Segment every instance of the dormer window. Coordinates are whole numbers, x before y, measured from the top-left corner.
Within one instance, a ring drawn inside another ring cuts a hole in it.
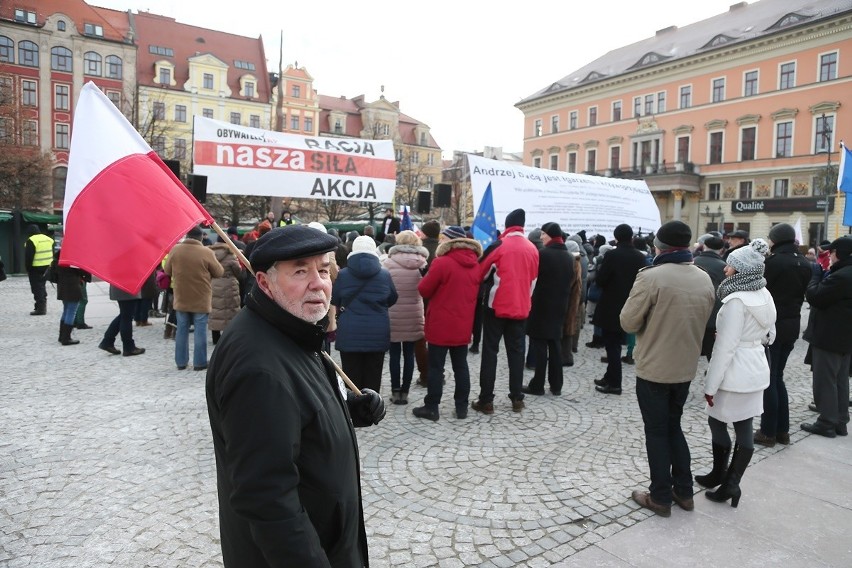
[[[735,39],[724,34],[718,34],[706,44],[701,49],[707,49],[723,45]]]
[[[154,82],[162,86],[175,86],[174,65],[168,61],[159,61],[155,63],[155,71]]]
[[[64,20],[60,20],[58,21],[57,22],[57,30],[60,31],[66,31],[66,23]]]
[[[88,23],[84,23],[84,35],[88,35],[100,37],[103,37],[103,27],[99,25]]]
[[[256,86],[257,82],[255,77],[251,75],[245,75],[240,78],[240,95],[247,98],[256,98]]]
[[[633,69],[650,65],[658,63],[670,58],[666,56],[661,55],[655,52],[649,52],[642,57],[637,63],[630,67],[630,69]]]
[[[37,23],[36,17],[36,13],[32,11],[21,9],[15,9],[15,21],[20,23],[24,23],[34,25]]]
[[[788,13],[774,24],[765,30],[765,31],[781,29],[799,24],[809,20],[814,16],[810,16],[802,15],[794,12],[792,13]]]
[[[595,81],[601,79],[605,77],[606,76],[596,71],[592,71],[580,82],[584,82]]]

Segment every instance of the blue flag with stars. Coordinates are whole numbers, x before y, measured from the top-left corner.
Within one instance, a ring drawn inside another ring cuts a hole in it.
[[[846,195],[843,221],[843,225],[848,226],[852,226],[852,207],[849,202],[852,191],[852,153],[842,142],[840,148],[841,152],[841,156],[837,182],[837,189],[843,191]]]
[[[400,231],[409,230],[415,230],[409,213],[409,207],[404,205],[400,227]]]
[[[491,183],[489,183],[482,199],[476,216],[472,225],[471,229],[474,239],[478,241],[485,249],[498,238],[499,234],[496,225]]]

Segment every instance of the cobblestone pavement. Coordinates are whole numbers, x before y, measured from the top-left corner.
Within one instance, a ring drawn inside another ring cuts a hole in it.
[[[61,303],[51,299],[46,317],[31,317],[32,299],[26,277],[11,277],[0,285],[0,358],[3,370],[3,401],[0,407],[0,567],[220,567],[214,459],[205,403],[203,373],[175,370],[172,341],[162,339],[163,320],[153,320],[154,326],[134,329],[135,339],[148,353],[135,357],[111,356],[96,348],[106,326],[118,311],[102,281],[89,285],[88,323],[96,329],[73,332],[80,345],[63,347],[56,341]],[[575,553],[650,516],[630,500],[631,490],[648,486],[642,423],[635,397],[633,367],[625,365],[624,396],[596,394],[591,381],[603,375],[602,350],[581,347],[574,367],[567,369],[562,396],[527,397],[523,413],[513,413],[507,397],[506,360],[501,353],[494,414],[488,417],[471,411],[468,420],[454,419],[451,388],[446,389],[439,423],[414,418],[410,410],[421,403],[426,389],[412,387],[409,406],[388,406],[388,417],[377,427],[358,430],[362,461],[362,484],[372,567],[548,566],[564,564]],[[700,381],[694,381],[683,422],[692,451],[694,471],[707,469],[712,458]],[[810,373],[802,363],[806,344],[799,340],[787,368],[793,444],[803,438],[798,423],[809,417]],[[479,355],[470,354],[473,400],[478,392]],[[758,449],[755,462],[783,449]],[[580,344],[590,340],[591,326],[586,326]],[[389,396],[387,368],[383,392]]]

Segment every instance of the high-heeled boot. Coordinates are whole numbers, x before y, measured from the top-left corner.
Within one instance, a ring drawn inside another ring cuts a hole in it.
[[[714,442],[712,443],[713,461],[713,468],[707,475],[696,475],[695,480],[698,484],[706,488],[712,488],[717,486],[721,483],[729,462],[728,461],[731,451],[731,446],[722,446]]]
[[[740,481],[754,453],[754,449],[747,449],[737,446],[733,458],[720,487],[715,491],[709,491],[705,493],[706,497],[715,502],[724,502],[731,498],[731,507],[737,508],[741,496]]]

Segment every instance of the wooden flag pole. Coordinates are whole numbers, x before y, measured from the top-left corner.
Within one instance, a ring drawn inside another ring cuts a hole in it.
[[[223,241],[231,250],[252,275],[256,275],[250,263],[241,250],[234,244],[232,240],[221,228],[215,221],[211,226],[216,233],[223,239]],[[332,364],[336,371],[341,377],[346,385],[351,390],[357,395],[361,395],[361,392],[338,365],[330,355],[324,351],[321,351],[322,355]]]

